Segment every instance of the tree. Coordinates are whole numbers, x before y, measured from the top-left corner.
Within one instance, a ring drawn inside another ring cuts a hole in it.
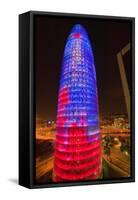
[[[111,161],[111,156],[110,158],[111,153],[112,141],[110,136],[105,136],[104,138],[103,145],[104,149],[104,153],[107,157],[107,159]]]

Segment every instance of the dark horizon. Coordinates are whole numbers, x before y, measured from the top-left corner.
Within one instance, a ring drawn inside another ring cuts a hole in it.
[[[97,78],[98,93],[99,101],[99,110],[100,116],[106,115],[123,114],[127,114],[124,96],[122,88],[121,79],[116,57],[116,54],[125,46],[131,41],[131,26],[129,22],[121,20],[89,19],[85,19],[69,17],[61,17],[36,16],[35,19],[35,35],[34,39],[35,43],[35,55],[36,83],[36,116],[45,119],[56,119],[57,106],[58,92],[59,81],[60,77],[62,61],[64,50],[67,38],[70,32],[73,25],[78,23],[83,25],[87,32],[89,36],[93,50],[94,55]],[[123,59],[127,60],[126,69],[127,77],[129,85],[130,93],[131,91],[131,76],[130,53]]]

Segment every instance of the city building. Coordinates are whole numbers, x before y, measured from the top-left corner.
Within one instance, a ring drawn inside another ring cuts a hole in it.
[[[90,180],[99,178],[101,173],[101,142],[99,130],[99,122],[98,99],[96,77],[94,58],[91,45],[88,37],[87,33],[82,25],[76,24],[72,29],[70,33],[65,47],[62,65],[62,69],[59,89],[58,104],[56,127],[57,127],[56,134],[54,164],[53,180],[56,182],[72,181],[81,180]]]

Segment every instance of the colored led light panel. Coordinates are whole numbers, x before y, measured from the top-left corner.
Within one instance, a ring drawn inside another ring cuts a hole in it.
[[[53,172],[54,181],[57,182],[72,181],[98,179],[101,173],[101,149],[99,129],[99,119],[98,102],[97,85],[94,58],[91,45],[86,31],[85,30],[82,25],[78,24],[73,27],[67,40],[64,52],[59,90],[58,102],[57,119],[56,125],[57,125],[55,148],[54,173]]]

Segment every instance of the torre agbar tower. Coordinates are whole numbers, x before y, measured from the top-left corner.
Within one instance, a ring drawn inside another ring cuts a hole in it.
[[[100,177],[101,169],[101,145],[99,129],[99,122],[98,101],[95,66],[93,54],[92,49],[87,33],[81,24],[76,24],[72,29],[69,36],[65,47],[62,65],[62,69],[59,90],[58,103],[57,118],[56,127],[57,125],[54,159],[54,169],[53,178],[55,182],[75,181],[96,179]]]

